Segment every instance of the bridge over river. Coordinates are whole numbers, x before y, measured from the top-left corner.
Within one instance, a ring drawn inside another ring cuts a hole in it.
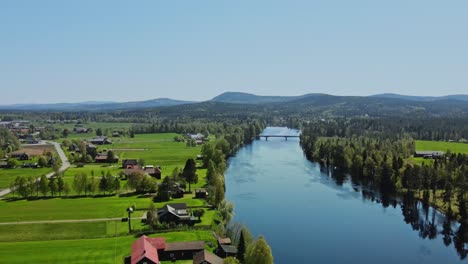
[[[273,135],[265,134],[261,134],[257,136],[257,139],[265,138],[266,141],[268,141],[268,138],[285,138],[286,142],[288,139],[289,138],[299,138],[300,136],[300,132],[299,134],[293,135],[286,135],[271,134]]]

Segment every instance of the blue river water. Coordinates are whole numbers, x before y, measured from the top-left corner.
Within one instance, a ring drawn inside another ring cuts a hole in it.
[[[462,260],[449,236],[444,240],[442,227],[446,218],[434,209],[423,210],[420,202],[405,205],[402,200],[395,199],[388,203],[383,201],[372,192],[363,190],[359,185],[353,183],[347,178],[335,178],[316,163],[312,163],[305,158],[297,138],[270,138],[255,141],[251,144],[239,150],[235,156],[230,159],[226,175],[226,198],[235,204],[235,215],[233,221],[238,221],[248,226],[254,236],[262,235],[266,238],[272,249],[275,263],[378,263],[382,264],[399,263],[435,263],[439,264],[460,263],[468,263],[467,259]],[[293,134],[298,132],[283,128],[269,127],[262,134]],[[448,223],[447,227],[456,233],[458,223]],[[436,228],[435,234],[428,236],[428,225]]]

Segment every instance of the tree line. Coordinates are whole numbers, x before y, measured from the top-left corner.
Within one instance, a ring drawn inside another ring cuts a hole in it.
[[[105,195],[117,193],[120,189],[120,181],[118,177],[112,176],[109,171],[105,176],[103,171],[101,177],[88,176],[86,173],[81,172],[74,175],[71,185],[66,181],[65,181],[63,176],[59,176],[47,178],[44,174],[38,179],[32,176],[28,177],[19,176],[10,184],[10,188],[13,194],[23,198],[38,197],[40,193],[44,197],[49,195],[53,197],[57,196],[61,197],[70,195],[72,191],[79,196],[84,195],[86,196],[100,193]]]

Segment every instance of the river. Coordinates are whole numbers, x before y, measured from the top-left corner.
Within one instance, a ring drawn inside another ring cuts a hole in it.
[[[234,157],[230,158],[226,175],[226,198],[235,204],[235,215],[233,220],[246,224],[254,236],[263,235],[271,246],[275,262],[279,264],[294,263],[375,263],[383,264],[398,263],[468,263],[467,259],[462,260],[454,245],[453,235],[446,235],[444,240],[443,231],[455,233],[459,227],[457,223],[446,224],[444,229],[445,216],[430,208],[424,211],[420,203],[406,200],[383,201],[371,192],[365,191],[345,177],[334,177],[328,172],[320,168],[319,164],[308,161],[303,154],[298,138],[270,138],[255,141],[239,150]],[[263,134],[292,134],[296,132],[286,128],[268,127]],[[429,227],[437,228],[434,233]]]

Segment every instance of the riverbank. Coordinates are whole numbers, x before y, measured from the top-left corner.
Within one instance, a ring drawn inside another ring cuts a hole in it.
[[[270,243],[275,259],[275,263],[302,263],[306,260],[318,263],[367,263],[371,262],[387,264],[400,263],[462,263],[461,252],[458,248],[444,246],[445,233],[453,244],[460,225],[453,223],[444,229],[444,216],[430,207],[427,216],[423,207],[411,200],[381,199],[378,195],[364,191],[350,180],[337,175],[333,176],[321,170],[319,164],[311,162],[305,158],[298,140],[270,139],[258,141],[239,150],[236,155],[229,160],[229,166],[226,172],[226,198],[234,202],[236,206],[234,221],[239,221],[248,225],[253,235],[263,234]],[[421,255],[421,248],[432,251],[430,255]],[[362,254],[362,249],[366,249],[366,254]],[[294,243],[285,243],[285,241],[294,241]],[[342,254],[336,254],[338,248]]]

